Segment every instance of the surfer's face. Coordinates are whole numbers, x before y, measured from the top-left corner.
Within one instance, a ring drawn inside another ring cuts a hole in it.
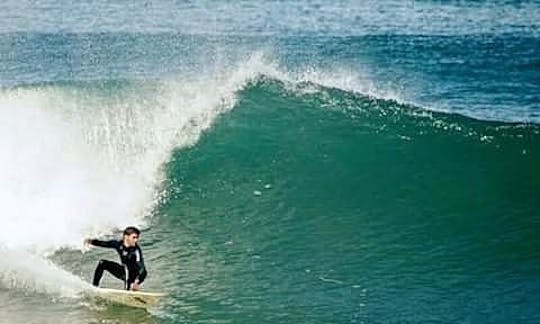
[[[138,234],[134,233],[129,235],[124,235],[124,245],[129,246],[135,246],[139,238]]]

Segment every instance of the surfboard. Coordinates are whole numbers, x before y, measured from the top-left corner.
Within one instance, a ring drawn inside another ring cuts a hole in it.
[[[108,288],[94,288],[93,291],[94,296],[103,299],[107,301],[125,305],[130,307],[143,308],[148,309],[157,306],[161,298],[166,295],[162,293],[125,290],[112,289]]]

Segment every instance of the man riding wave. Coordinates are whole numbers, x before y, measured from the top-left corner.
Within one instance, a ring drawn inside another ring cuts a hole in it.
[[[140,236],[140,231],[136,227],[130,226],[123,231],[123,235],[121,240],[112,240],[104,241],[96,239],[86,239],[84,244],[89,244],[95,246],[115,249],[120,256],[121,264],[104,259],[100,260],[94,272],[93,285],[98,287],[104,271],[106,270],[119,279],[124,281],[126,290],[139,290],[142,283],[147,276],[147,272],[144,263],[142,252],[137,243]]]

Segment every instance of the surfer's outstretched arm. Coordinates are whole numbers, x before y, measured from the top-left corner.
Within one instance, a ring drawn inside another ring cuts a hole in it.
[[[109,248],[118,248],[118,247],[120,243],[118,240],[112,240],[104,241],[96,239],[87,239],[86,238],[85,243],[96,246],[100,247]]]

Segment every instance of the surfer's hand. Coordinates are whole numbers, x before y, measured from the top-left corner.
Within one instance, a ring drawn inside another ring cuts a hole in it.
[[[140,286],[137,281],[136,281],[132,283],[131,286],[131,290],[136,291],[138,291],[140,288]]]
[[[88,238],[84,240],[84,245],[91,245],[91,243],[92,239],[88,239]]]

